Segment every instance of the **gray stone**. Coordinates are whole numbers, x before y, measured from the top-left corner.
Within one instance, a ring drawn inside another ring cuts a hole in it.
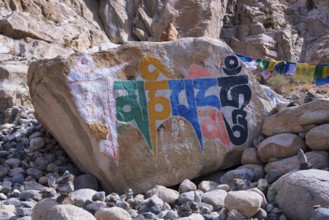
[[[15,198],[10,198],[8,199],[4,201],[3,200],[3,204],[8,205],[12,205],[16,207],[22,206],[21,205],[21,201],[19,199]]]
[[[28,190],[21,192],[19,197],[21,201],[22,200],[25,200],[32,199],[36,201],[37,201],[41,200],[41,196],[38,190]]]
[[[171,207],[168,203],[164,202],[162,209],[163,210],[171,210]]]
[[[226,191],[226,192],[229,191],[230,188],[229,185],[225,184],[221,184],[217,185],[216,189],[218,189]]]
[[[309,170],[304,170],[291,172],[283,176],[271,185],[271,190],[275,192],[275,200],[285,216],[289,219],[294,219],[307,220],[311,219],[314,210],[313,206],[318,205],[325,207],[329,206],[329,192],[326,190],[329,186],[329,172],[315,169],[311,169]],[[294,210],[300,210],[297,212]]]
[[[42,184],[43,185],[47,185],[48,183],[48,177],[46,176],[41,176],[38,181],[38,183]]]
[[[39,179],[43,174],[43,172],[38,169],[34,168],[29,168],[29,170],[28,168],[26,172],[28,176],[29,175],[36,179]]]
[[[115,206],[118,201],[122,201],[121,200],[120,196],[116,193],[112,193],[108,195],[105,198],[105,202],[106,202],[108,206],[113,207],[111,206]],[[135,200],[141,203],[142,206],[144,203],[144,196],[139,194],[141,197],[139,198],[138,194],[135,198]]]
[[[295,156],[294,156],[283,159],[268,163],[264,168],[266,173],[270,174],[271,172],[275,172],[275,177],[281,176],[295,169],[299,169],[300,165],[299,160],[297,155]],[[305,154],[309,162],[312,164],[313,168],[321,169],[329,167],[329,157],[327,152],[323,151],[312,151]],[[271,184],[271,180],[268,179],[268,180]]]
[[[6,194],[10,192],[12,188],[12,184],[13,185],[11,181],[5,180],[4,180],[2,184],[2,188],[1,192],[5,193]]]
[[[58,188],[58,192],[60,193],[64,193],[66,194],[70,193],[74,191],[74,187],[73,182],[70,181],[62,184],[59,184]]]
[[[307,133],[305,138],[306,140],[306,145],[312,149],[313,150],[322,150],[326,151],[329,150],[329,137],[328,132],[327,132],[329,128],[329,124],[325,124],[316,127],[312,129]]]
[[[255,148],[247,148],[243,151],[241,159],[241,162],[243,165],[248,164],[262,164],[262,162],[259,157],[257,153],[257,149]]]
[[[228,192],[228,193],[224,200],[225,206],[228,210],[233,211],[231,210],[236,210],[244,215],[248,217],[252,217],[253,216],[258,212],[261,207],[263,199],[262,196],[255,192],[251,191],[230,191],[232,192]]]
[[[115,207],[111,207],[113,208],[102,208],[97,211],[94,216],[95,216],[97,220],[110,220],[108,219],[115,220],[130,220],[131,218],[128,212],[125,210],[121,208]]]
[[[44,189],[45,187],[46,189],[46,187],[36,182],[32,181],[25,181],[24,184],[25,190],[36,190],[40,191]]]
[[[152,197],[148,199],[147,204],[149,207],[156,206],[161,210],[164,204],[164,201],[157,196],[158,195],[153,195]]]
[[[25,208],[19,207],[17,208],[16,209],[16,214],[19,216],[32,216],[32,208]]]
[[[257,152],[259,156],[262,161],[267,163],[268,162],[270,158],[284,158],[292,156],[297,154],[299,150],[300,149],[305,150],[306,146],[303,140],[298,136],[294,134],[286,133],[282,134],[278,134],[267,138],[260,143],[257,147]]]
[[[45,146],[45,142],[44,138],[40,137],[37,137],[30,139],[30,148],[32,151],[36,151],[41,149]]]
[[[266,219],[267,215],[267,212],[263,209],[262,208],[260,209],[259,210],[253,217],[257,219],[262,219],[260,220]]]
[[[52,163],[51,163],[47,165],[46,171],[48,172],[52,172],[53,173],[58,172],[58,166],[56,164]]]
[[[314,210],[311,217],[311,220],[325,220],[329,219],[329,208],[318,208]]]
[[[320,100],[315,100],[306,104],[295,107],[284,108],[276,114],[266,118],[263,125],[262,129],[262,133],[268,136],[270,136],[282,133],[295,133],[305,131],[304,126],[311,124],[323,124],[329,122],[329,114],[327,110],[329,107],[329,100],[322,100],[318,99]]]
[[[47,158],[43,157],[38,157],[35,162],[36,168],[42,171],[45,171],[49,162],[48,163]]]
[[[120,200],[117,200],[116,202],[116,206],[124,209],[127,210],[130,208],[130,204],[128,202]]]
[[[194,202],[195,200],[195,193],[197,192],[193,191],[189,191],[189,192],[182,193],[179,195],[178,202],[179,204],[183,204],[189,202]]]
[[[160,199],[169,204],[173,204],[177,200],[179,196],[179,192],[178,192],[175,190],[167,188],[163,186],[157,185],[152,189],[146,192],[146,195],[150,196],[155,195],[157,195]]]
[[[22,192],[17,189],[13,189],[12,193],[11,191],[11,196],[16,198],[20,196],[18,195],[21,194],[21,193]]]
[[[86,203],[86,202],[90,201],[90,202],[92,201],[92,197],[97,193],[97,191],[90,189],[80,189],[73,192],[72,191],[71,197],[75,203],[80,204],[77,206],[83,207]]]
[[[164,219],[174,219],[178,218],[178,213],[174,210],[168,210],[168,211],[164,217]]]
[[[224,208],[224,200],[227,195],[227,192],[223,190],[214,190],[207,192],[203,194],[202,193],[201,200],[202,202],[210,204],[213,206],[214,211],[219,211],[223,206]]]
[[[7,197],[4,193],[0,193],[0,200],[6,200],[7,198]]]
[[[21,160],[20,160],[16,158],[11,158],[7,160],[6,159],[5,164],[11,167],[16,167],[20,165],[21,164]]]
[[[3,177],[7,176],[8,172],[9,172],[9,168],[3,166],[1,167],[0,168],[0,178],[4,178]]]
[[[98,202],[93,202],[86,205],[84,208],[86,210],[94,215],[100,208],[102,208],[106,207],[106,203],[97,201]]]
[[[180,184],[179,189],[179,193],[182,193],[190,191],[195,191],[197,190],[197,186],[191,181],[188,179],[186,179]]]
[[[199,204],[198,202],[198,207],[200,211],[201,214],[204,215],[210,214],[214,209],[213,205],[208,203],[200,202]]]
[[[203,214],[204,219],[207,220],[220,220],[221,219],[219,213],[217,212],[212,212],[208,214]]]
[[[197,213],[192,213],[190,216],[186,217],[177,218],[177,220],[204,220],[204,218],[201,214]]]
[[[94,196],[93,194],[92,201],[105,201],[105,192],[103,191],[101,192],[97,192]]]
[[[204,192],[206,192],[216,189],[219,184],[217,182],[211,181],[203,181],[198,185],[198,189]]]
[[[15,167],[17,168],[10,169],[8,173],[8,175],[12,177],[16,174],[19,173],[24,174],[25,172],[25,170],[21,167]]]
[[[34,220],[43,220],[47,219],[52,220],[59,220],[63,219],[78,220],[85,219],[92,220],[96,220],[96,219],[92,214],[85,210],[81,208],[69,204],[61,205],[56,202],[56,200],[52,199],[44,199],[36,204],[34,208],[33,207],[32,218]]]
[[[30,216],[23,216],[25,217],[21,217],[14,219],[17,220],[32,220],[32,217]]]
[[[14,183],[18,183],[22,184],[24,182],[25,178],[23,174],[22,173],[19,173],[15,174],[13,177],[12,175],[11,181]]]
[[[29,208],[33,208],[37,202],[32,200],[28,200],[30,201],[21,201],[21,206]]]
[[[29,136],[30,141],[31,139],[43,136],[43,133],[39,131],[37,131],[35,132]]]

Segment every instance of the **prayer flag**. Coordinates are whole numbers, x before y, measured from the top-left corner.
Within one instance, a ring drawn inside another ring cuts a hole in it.
[[[297,82],[305,82],[312,83],[314,78],[315,66],[316,65],[312,65],[304,63],[298,63],[296,66],[296,72],[294,76],[294,80]]]
[[[316,86],[321,86],[329,83],[329,65],[327,64],[320,64],[316,66],[315,71],[315,82]]]

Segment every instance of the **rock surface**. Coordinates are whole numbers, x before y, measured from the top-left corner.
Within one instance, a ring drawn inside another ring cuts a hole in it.
[[[328,132],[327,132],[329,128],[329,124],[325,124],[316,127],[312,129],[308,132],[307,133],[305,137],[306,143],[306,145],[312,149],[313,150],[329,150],[329,137]]]
[[[143,43],[127,44],[117,49],[92,55],[76,54],[67,59],[61,58],[36,62],[29,67],[28,80],[32,102],[35,108],[37,117],[57,139],[80,168],[93,173],[107,190],[114,189],[118,192],[122,192],[128,187],[137,192],[143,192],[158,184],[167,186],[177,184],[187,178],[194,178],[202,174],[237,164],[243,149],[249,146],[254,138],[259,134],[259,124],[273,107],[261,88],[252,76],[246,75],[247,70],[241,69],[237,60],[227,46],[221,41],[202,38],[186,38],[178,41],[166,43]],[[188,78],[201,78],[206,76],[213,76],[213,84],[204,81],[201,85],[213,95],[200,99],[206,94],[198,93],[198,103],[192,103],[193,90],[183,95],[184,88],[189,89],[188,84],[184,86],[182,82],[192,83]],[[148,95],[142,97],[136,102],[134,85],[139,82],[139,95],[143,91],[142,84],[146,83],[144,89],[150,91]],[[145,102],[142,113],[147,118],[143,121],[141,115],[131,114],[139,102]],[[242,96],[245,100],[229,99],[228,95],[230,86],[234,86],[233,93]],[[199,121],[184,113],[192,110]],[[214,128],[221,132],[216,136],[210,133]],[[223,87],[220,93],[215,92],[219,84]],[[159,76],[162,81],[148,82],[145,80],[157,80]],[[173,78],[185,78],[185,80],[167,80]],[[103,83],[99,84],[96,78],[103,79]],[[49,111],[53,111],[54,117],[49,117]],[[219,95],[221,100],[221,109],[218,104]],[[173,90],[169,91],[167,81]],[[188,103],[190,110],[185,106],[184,102]],[[160,87],[153,87],[160,82]],[[232,78],[230,74],[238,74]],[[129,91],[130,96],[125,95]],[[47,110],[42,106],[48,106]]]
[[[262,133],[268,136],[284,133],[296,133],[300,132],[305,131],[304,126],[312,124],[323,124],[329,122],[329,113],[327,110],[329,107],[329,100],[314,100],[314,101],[307,103],[304,105],[295,107],[285,108],[280,111],[272,116],[265,119],[262,129]]]
[[[264,168],[266,173],[270,173],[274,171],[280,176],[285,174],[295,169],[299,169],[300,165],[299,161],[298,156],[293,156],[287,158],[268,163]],[[307,152],[306,154],[308,161],[312,164],[313,168],[323,169],[324,168],[329,167],[329,160],[328,153],[324,151],[314,151],[310,152]]]
[[[221,0],[198,0],[185,2],[183,1],[179,2],[171,0],[165,2],[155,1],[128,1],[122,0],[114,2],[107,0],[102,0],[100,3],[100,9],[99,14],[104,24],[106,32],[110,39],[114,43],[121,43],[132,40],[149,41],[160,41],[173,40],[171,32],[177,37],[206,37],[219,38],[220,32],[220,21],[223,16],[221,4]],[[193,17],[189,16],[193,13]]]
[[[276,190],[277,193],[275,197],[275,201],[276,201],[283,212],[289,219],[297,219],[304,220],[311,219],[314,210],[313,206],[318,205],[325,207],[329,205],[329,195],[327,190],[329,182],[329,175],[327,171],[324,171],[312,169],[311,170],[307,170],[292,172],[282,177],[272,184],[272,189]]]
[[[258,193],[250,191],[236,191],[232,192],[229,192],[225,198],[225,207],[229,210],[236,210],[242,214],[250,218],[258,212],[261,206],[262,202],[262,198]]]
[[[296,155],[299,149],[305,150],[306,148],[304,141],[298,136],[294,134],[284,133],[286,134],[280,134],[272,136],[262,141],[257,147],[257,152],[260,158],[263,162],[268,162],[270,158],[285,158],[291,156]]]

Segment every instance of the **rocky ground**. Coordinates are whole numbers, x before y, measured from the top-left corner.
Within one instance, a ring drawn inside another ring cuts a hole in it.
[[[1,162],[0,175],[1,181],[0,194],[1,206],[0,219],[40,219],[61,219],[65,216],[70,219],[124,219],[174,219],[178,218],[193,219],[238,219],[243,215],[260,219],[264,218],[268,215],[286,219],[279,209],[267,203],[263,192],[267,187],[267,181],[262,179],[252,185],[249,181],[237,181],[235,186],[230,187],[229,185],[204,180],[197,186],[189,180],[183,181],[177,190],[167,188],[162,186],[158,186],[143,195],[136,195],[128,188],[126,194],[120,195],[115,193],[107,194],[99,187],[97,180],[91,174],[82,174],[74,165],[54,139],[33,116],[33,111],[16,107],[7,110],[6,124],[1,125]],[[234,207],[242,208],[239,213]]]
[[[328,163],[328,154],[323,146],[312,142],[311,137],[305,141],[314,151],[306,148],[302,134],[276,134],[272,129],[270,133],[264,123],[263,132],[267,134],[268,138],[260,137],[256,148],[249,148],[244,151],[241,161],[243,165],[237,168],[214,174],[195,181],[185,180],[176,188],[168,188],[158,185],[144,194],[135,194],[131,189],[127,189],[125,194],[105,193],[99,185],[97,179],[90,174],[84,174],[76,167],[55,140],[35,118],[32,110],[15,107],[6,110],[5,124],[0,125],[0,160],[1,164],[0,173],[0,219],[17,219],[21,220],[34,219],[190,219],[210,219],[214,220],[227,219],[277,219],[281,220],[288,219],[286,213],[291,216],[300,213],[313,219],[319,219],[324,216],[328,217],[328,209],[322,207],[329,202],[327,193],[323,191],[329,186]],[[291,196],[301,204],[296,211],[294,205],[289,204]],[[324,103],[315,103],[311,106],[321,105],[325,107]],[[305,190],[311,199],[304,198]],[[292,170],[296,170],[283,177],[279,177]],[[312,137],[312,131],[305,136]],[[281,147],[278,140],[283,140]],[[319,169],[307,170],[312,167]],[[308,151],[305,155],[302,150]],[[316,204],[313,211],[312,205]]]

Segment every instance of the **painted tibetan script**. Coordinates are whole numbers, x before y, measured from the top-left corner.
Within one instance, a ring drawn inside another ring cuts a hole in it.
[[[164,121],[172,117],[184,119],[191,125],[197,138],[201,151],[204,152],[204,140],[215,140],[219,141],[228,148],[244,144],[248,136],[247,112],[243,109],[250,103],[252,93],[248,83],[248,76],[242,73],[242,68],[235,56],[227,56],[223,67],[224,77],[217,77],[203,68],[195,64],[191,65],[185,79],[175,79],[173,74],[155,57],[145,57],[140,60],[138,70],[140,77],[136,80],[115,80],[114,74],[124,69],[130,63],[125,63],[109,68],[95,69],[91,57],[81,57],[76,67],[69,72],[68,83],[80,114],[91,128],[96,130],[95,134],[99,141],[100,151],[112,157],[115,161],[119,161],[118,127],[127,123],[137,127],[143,136],[150,151],[156,158],[158,142],[157,130],[161,128]],[[179,131],[184,133],[184,120],[172,119],[173,138]]]

